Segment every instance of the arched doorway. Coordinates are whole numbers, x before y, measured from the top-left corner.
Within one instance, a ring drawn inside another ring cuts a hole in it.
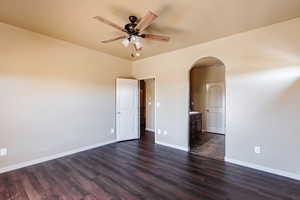
[[[190,80],[189,123],[189,138],[190,152],[197,155],[208,157],[215,159],[223,160],[225,156],[225,105],[225,92],[226,88],[225,83],[225,66],[223,62],[217,58],[213,57],[200,58],[197,62],[195,62],[190,71]]]

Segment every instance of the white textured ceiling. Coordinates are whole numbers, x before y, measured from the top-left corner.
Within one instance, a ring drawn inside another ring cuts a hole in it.
[[[140,17],[144,15],[147,10],[151,10],[157,13],[159,16],[155,23],[148,31],[151,33],[163,34],[171,36],[172,40],[168,43],[143,40],[144,48],[141,58],[147,57],[215,39],[264,26],[294,18],[300,16],[300,0],[146,0],[34,0],[0,0],[0,21],[27,29],[53,37],[94,49],[120,57],[130,59],[130,55],[129,50],[123,47],[120,42],[115,42],[107,44],[101,44],[100,41],[119,34],[119,32],[108,26],[93,19],[94,16],[99,15],[109,19],[118,24],[123,25],[128,22],[128,16],[134,14]]]

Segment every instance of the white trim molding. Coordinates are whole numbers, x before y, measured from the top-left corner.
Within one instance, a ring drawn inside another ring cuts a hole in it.
[[[246,167],[262,171],[277,175],[286,177],[297,180],[300,180],[300,174],[297,174],[289,172],[283,171],[284,170],[275,169],[263,166],[251,163],[238,160],[226,157],[225,156],[225,161],[231,163],[245,167]]]
[[[161,145],[173,148],[187,152],[190,150],[186,147],[181,146],[177,145],[174,145],[170,144],[157,141],[154,143]]]
[[[64,152],[48,156],[36,159],[29,161],[27,161],[12,165],[2,168],[0,168],[0,174],[11,171],[26,167],[37,164],[52,160],[70,155],[84,151],[100,147],[109,144],[117,142],[114,140],[111,141],[103,142],[104,143],[99,143],[92,145],[87,146],[79,148]]]

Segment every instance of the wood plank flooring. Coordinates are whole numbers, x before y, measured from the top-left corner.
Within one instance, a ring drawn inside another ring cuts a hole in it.
[[[178,199],[189,200],[283,200],[300,200],[300,182],[258,171],[226,163],[222,161],[205,158],[163,146],[153,144],[153,139],[149,134],[141,141],[131,141],[113,144],[80,153],[0,175],[0,200],[43,200],[47,199],[54,200],[58,199],[73,200],[103,200],[110,199],[115,200],[122,199],[135,200],[139,199],[168,200],[174,200]]]
[[[225,154],[225,135],[218,134],[214,133],[205,132],[198,134],[201,136],[198,138],[196,138],[192,141],[191,146],[191,153],[206,157],[215,159],[224,160]]]

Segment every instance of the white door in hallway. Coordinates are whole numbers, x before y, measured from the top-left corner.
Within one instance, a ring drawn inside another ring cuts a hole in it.
[[[117,79],[116,84],[116,125],[117,141],[122,141],[135,139],[139,139],[138,126],[138,81],[133,79]]]
[[[207,95],[206,102],[206,128],[207,132],[219,133],[220,134],[225,134],[225,92],[224,83],[207,83],[206,86],[206,97]]]

